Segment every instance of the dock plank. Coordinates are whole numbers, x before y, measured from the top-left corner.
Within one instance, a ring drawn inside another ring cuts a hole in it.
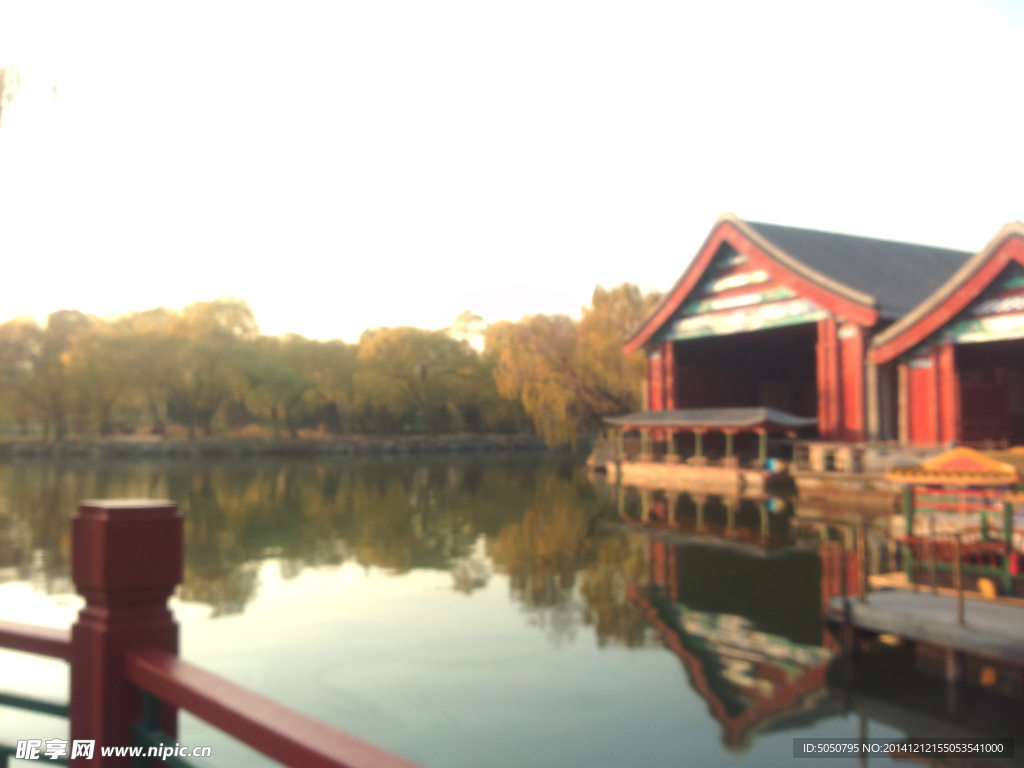
[[[956,598],[945,595],[889,590],[870,593],[868,602],[862,603],[857,597],[849,600],[849,623],[859,629],[898,636],[908,639],[953,648],[959,651],[1024,666],[1024,609],[1014,606],[978,601],[965,601],[965,627],[956,624]],[[843,600],[837,596],[830,601],[827,616],[830,622],[840,624],[844,621]]]

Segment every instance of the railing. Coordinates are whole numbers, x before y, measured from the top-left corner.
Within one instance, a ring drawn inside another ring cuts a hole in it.
[[[1004,541],[963,541],[960,535],[952,536],[903,536],[902,541],[904,566],[908,583],[935,588],[942,586],[951,586],[964,576],[989,579],[994,586],[998,585],[1003,596],[1015,596],[1015,583],[1019,577],[1019,553],[1009,549]],[[940,575],[946,583],[939,585]]]
[[[72,520],[72,578],[86,603],[71,631],[0,622],[0,647],[70,661],[71,693],[69,706],[19,695],[0,693],[0,704],[70,719],[72,746],[76,740],[95,742],[92,755],[69,754],[69,761],[46,759],[47,764],[111,768],[115,766],[192,768],[196,766],[175,754],[178,708],[185,710],[289,768],[416,768],[415,764],[181,660],[177,655],[178,629],[166,603],[182,576],[183,520],[171,502],[133,501],[84,502]],[[103,755],[101,747],[129,747],[143,748],[143,756]],[[5,768],[16,749],[0,745],[0,768]]]
[[[158,651],[139,651],[128,656],[125,671],[129,680],[152,697],[151,709],[161,702],[187,711],[290,768],[337,768],[341,766],[380,766],[384,768],[415,768],[413,763],[389,754],[378,748],[188,663],[169,653]],[[159,723],[158,711],[150,709],[147,722],[135,729],[149,745],[168,740],[155,726]]]
[[[5,621],[0,621],[0,647],[59,659],[67,661],[71,655],[71,645],[70,634],[68,630],[35,626]],[[32,697],[0,692],[0,707],[15,708],[37,713],[66,718],[70,715],[68,705],[37,699]],[[9,758],[18,756],[16,747],[0,744],[0,768],[7,768]],[[53,760],[49,762],[61,765],[68,765],[67,760]]]

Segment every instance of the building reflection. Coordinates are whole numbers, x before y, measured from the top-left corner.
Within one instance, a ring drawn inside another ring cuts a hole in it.
[[[797,643],[784,636],[762,632],[748,618],[733,614],[691,610],[683,604],[672,601],[657,587],[645,591],[631,583],[627,592],[660,635],[664,646],[680,658],[691,686],[707,703],[710,712],[722,727],[722,742],[728,749],[737,750],[747,749],[756,733],[796,728],[837,713],[836,702],[828,696],[827,678],[833,652],[820,646]]]
[[[837,679],[837,649],[822,629],[821,605],[843,589],[856,595],[857,554],[840,529],[815,510],[798,510],[792,498],[674,493],[653,489],[622,489],[591,482],[582,468],[569,462],[430,462],[361,465],[269,462],[103,466],[34,464],[0,465],[0,580],[29,582],[42,593],[70,592],[68,519],[79,499],[106,496],[150,496],[175,498],[186,519],[186,574],[179,597],[211,605],[214,616],[241,613],[259,592],[260,563],[273,558],[285,579],[299,576],[305,569],[351,562],[397,574],[421,568],[448,571],[453,589],[470,595],[504,576],[511,598],[554,643],[581,635],[602,645],[666,649],[680,660],[679,685],[689,685],[706,703],[728,750],[744,750],[760,733],[803,730],[812,723],[848,711],[916,735],[928,735],[950,722],[988,733],[975,715],[993,707],[968,693],[956,714],[937,707],[945,698],[920,683],[921,697],[906,699],[905,690],[870,687],[897,672],[871,671],[850,683]]]
[[[820,614],[823,597],[836,575],[822,568],[820,530],[806,528],[794,514],[792,499],[764,497],[726,497],[622,487],[615,489],[619,528],[646,541],[648,568],[646,577],[627,584],[627,598],[641,609],[646,622],[655,629],[663,646],[679,658],[691,687],[707,702],[708,710],[721,727],[723,745],[729,750],[745,750],[758,733],[801,728],[839,713],[842,705],[828,693],[829,671],[838,654],[830,638],[823,635]]]

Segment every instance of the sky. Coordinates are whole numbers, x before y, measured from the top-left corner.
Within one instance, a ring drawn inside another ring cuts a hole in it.
[[[635,281],[645,289],[668,289],[691,259],[719,215],[729,211],[747,219],[978,251],[1008,221],[1024,219],[1024,99],[1024,3],[975,2],[567,2],[562,0],[293,3],[68,4],[0,1],[0,65],[16,65],[23,86],[4,111],[0,130],[0,320],[72,308],[104,316],[231,295],[248,300],[264,333],[355,340],[365,328],[401,325],[447,327],[466,308],[493,322],[542,311],[577,315],[596,287]]]

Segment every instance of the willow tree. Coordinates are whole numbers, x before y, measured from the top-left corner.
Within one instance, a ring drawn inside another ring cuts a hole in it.
[[[643,376],[643,352],[625,358],[621,345],[653,307],[658,298],[656,294],[644,294],[634,285],[626,283],[610,290],[597,286],[590,307],[584,307],[579,323],[565,315],[536,315],[524,318],[517,323],[503,322],[488,327],[485,350],[497,359],[495,375],[499,390],[506,397],[520,399],[536,430],[551,446],[576,442],[579,432],[598,427],[602,416],[621,414],[640,407]]]

